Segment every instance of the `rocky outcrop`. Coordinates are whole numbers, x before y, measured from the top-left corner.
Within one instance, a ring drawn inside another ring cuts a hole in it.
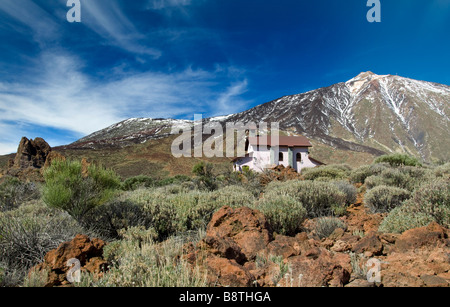
[[[191,242],[184,246],[183,258],[198,269],[206,271],[209,285],[224,287],[365,287],[450,287],[450,231],[435,223],[398,234],[379,233],[374,231],[361,235],[355,235],[343,229],[338,229],[327,238],[319,239],[311,232],[302,232],[293,237],[274,234],[264,215],[260,211],[247,208],[237,208],[223,207],[214,214],[207,228],[206,236],[195,245]],[[58,286],[71,285],[67,279],[68,261],[73,258],[80,260],[81,271],[89,272],[99,279],[107,268],[107,263],[102,257],[105,242],[82,235],[77,235],[72,241],[63,243],[58,248],[47,253],[43,263],[36,266],[33,270],[49,272],[46,286]],[[380,280],[369,280],[367,273],[378,266]]]
[[[297,284],[304,286],[342,286],[348,282],[352,268],[340,254],[338,258],[333,252],[328,251],[313,239],[309,239],[304,232],[292,237],[274,235],[270,226],[261,212],[247,208],[236,208],[224,207],[215,213],[207,228],[206,237],[198,243],[195,249],[185,256],[189,262],[204,265],[208,271],[208,279],[211,284],[219,286],[279,286]]]
[[[58,248],[48,252],[44,258],[44,262],[31,269],[31,271],[48,271],[48,278],[45,284],[45,287],[49,287],[71,285],[67,278],[67,274],[70,268],[68,265],[68,261],[72,259],[76,259],[80,262],[81,268],[80,267],[81,272],[88,272],[94,274],[94,276],[100,277],[107,267],[107,262],[102,258],[103,254],[103,247],[105,246],[105,242],[99,239],[89,239],[89,237],[85,235],[78,235],[71,241],[60,244]]]
[[[14,161],[13,168],[17,168],[24,169],[31,167],[36,168],[41,168],[44,166],[47,156],[51,152],[51,148],[47,142],[43,138],[30,139],[30,140],[25,137],[23,137],[20,142]]]
[[[55,151],[52,151],[48,154],[43,167],[43,170],[47,169],[51,165],[53,161],[60,160],[65,161],[66,159],[63,155]]]
[[[272,231],[267,221],[262,213],[248,208],[243,208],[233,209],[229,207],[223,207],[213,215],[212,219],[208,225],[207,230],[206,237],[197,244],[197,254],[204,258],[204,263],[210,275],[208,275],[210,283],[225,286],[251,286],[255,282],[255,278],[248,269],[243,266],[246,262],[255,260],[258,253],[263,250],[272,239]]]
[[[47,142],[43,138],[29,139],[23,137],[20,142],[18,148],[15,158],[10,160],[7,166],[6,175],[17,177],[24,180],[38,181],[42,181],[42,170],[50,166],[51,162],[57,159],[65,159],[61,154],[54,152]]]
[[[409,230],[402,234],[377,233],[375,226],[380,219],[378,215],[372,217],[362,208],[358,209],[342,219],[353,226],[348,229],[337,229],[327,238],[319,239],[311,229],[316,221],[310,220],[305,222],[307,232],[300,233],[293,237],[278,235],[273,233],[265,218],[259,211],[246,208],[233,209],[228,207],[223,207],[213,217],[208,226],[206,237],[195,246],[190,244],[185,258],[189,263],[204,267],[208,273],[208,279],[211,285],[241,287],[255,286],[274,287],[279,286],[296,287],[371,287],[450,286],[450,251],[449,230],[433,223],[425,227]],[[369,260],[379,263],[380,281],[369,281],[367,276]],[[358,217],[350,216],[359,210]]]
[[[265,248],[272,239],[273,234],[269,224],[263,214],[260,212],[246,207],[234,209],[228,207],[224,207],[214,214],[207,228],[207,236],[204,242],[208,241],[208,238],[221,238],[228,241],[238,247],[245,258],[244,260],[254,260],[259,251]]]

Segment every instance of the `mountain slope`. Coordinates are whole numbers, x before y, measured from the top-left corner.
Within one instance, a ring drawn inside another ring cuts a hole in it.
[[[348,81],[301,94],[283,97],[243,112],[222,117],[206,119],[205,122],[216,121],[225,126],[225,122],[252,122],[257,124],[261,122],[278,122],[282,131],[289,133],[305,135],[314,141],[316,151],[320,148],[318,157],[329,163],[336,162],[336,155],[329,161],[330,146],[341,155],[352,152],[363,154],[366,161],[377,155],[394,152],[405,152],[422,158],[426,161],[439,160],[449,160],[450,140],[449,120],[450,116],[450,86],[389,75],[377,75],[370,72],[365,72]],[[192,127],[193,122],[188,120],[154,119],[143,118],[126,120],[97,132],[67,146],[67,148],[86,148],[122,147],[168,137],[173,127]],[[353,154],[347,156],[353,158]]]
[[[283,97],[230,117],[230,121],[279,122],[281,129],[293,131],[338,148],[377,154],[384,152],[404,152],[421,157],[425,160],[449,160],[450,140],[449,120],[450,116],[450,90],[449,86],[388,75],[380,76],[367,71],[348,81],[302,94]]]

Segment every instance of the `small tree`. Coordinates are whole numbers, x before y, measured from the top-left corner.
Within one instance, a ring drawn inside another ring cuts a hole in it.
[[[197,164],[193,167],[192,172],[197,178],[199,181],[199,185],[211,191],[217,189],[217,184],[214,176],[212,171],[214,166],[210,163],[206,163],[202,161]]]
[[[87,172],[83,169],[83,165],[78,161],[69,161],[55,160],[52,164],[44,173],[45,184],[43,190],[43,200],[48,206],[61,209],[66,211],[78,221],[82,220],[83,216],[96,206],[103,204],[110,200],[116,189],[120,188],[121,183],[119,177],[114,171],[105,169],[94,165],[87,166]]]

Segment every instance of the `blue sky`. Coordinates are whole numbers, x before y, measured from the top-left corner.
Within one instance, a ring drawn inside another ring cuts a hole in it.
[[[370,70],[378,74],[392,74],[450,85],[450,0],[381,0],[381,23],[369,23],[365,17],[369,9],[366,0],[181,0],[81,0],[81,23],[70,23],[66,20],[67,0],[0,0],[0,154],[15,152],[21,137],[43,137],[53,146],[71,143],[79,138],[124,119],[132,117],[165,117],[193,119],[194,113],[202,113],[205,117],[235,113],[286,95],[297,94],[348,80],[362,72]]]

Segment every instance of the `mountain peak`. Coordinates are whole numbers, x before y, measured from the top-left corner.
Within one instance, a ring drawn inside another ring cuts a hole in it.
[[[362,78],[364,78],[376,76],[378,75],[370,71],[366,71],[368,72],[362,72],[356,77],[359,78],[357,77]]]
[[[357,76],[348,81],[348,82],[357,81],[371,81],[371,80],[383,77],[385,77],[385,75],[378,75],[370,71],[366,71],[368,72],[362,72]]]

